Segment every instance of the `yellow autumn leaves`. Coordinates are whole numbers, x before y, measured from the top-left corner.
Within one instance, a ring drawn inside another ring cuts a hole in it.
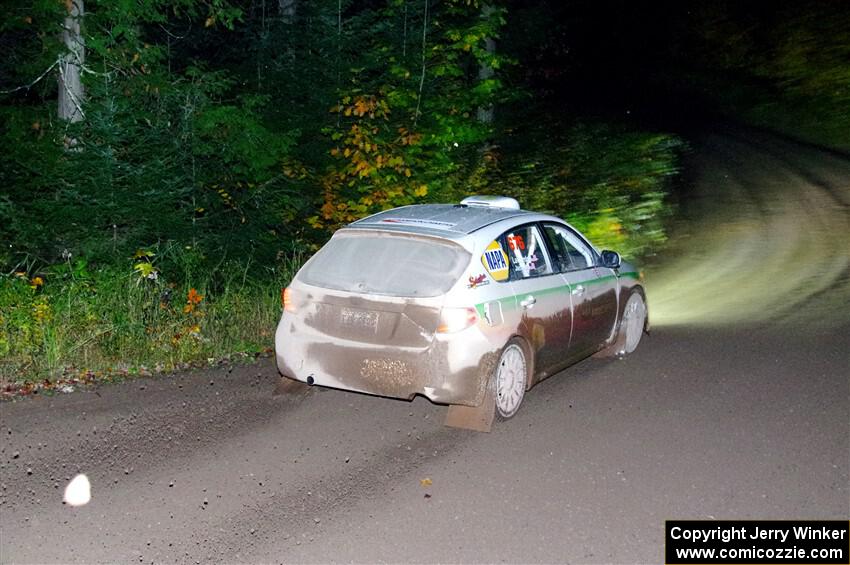
[[[347,131],[334,133],[332,138],[340,144],[330,150],[330,154],[340,160],[339,167],[325,175],[323,183],[325,201],[320,210],[321,215],[307,219],[314,228],[334,228],[379,210],[413,203],[415,199],[425,197],[428,193],[428,185],[412,181],[415,177],[414,169],[408,162],[407,150],[422,142],[422,135],[402,126],[396,127],[396,136],[387,136],[391,110],[386,100],[374,95],[345,96],[330,111],[351,119]]]
[[[385,100],[379,99],[375,96],[357,96],[353,98],[350,96],[346,96],[341,99],[340,104],[332,107],[330,112],[341,113],[345,116],[351,116],[360,117],[368,115],[370,118],[381,117],[385,117],[390,113],[390,109]]]

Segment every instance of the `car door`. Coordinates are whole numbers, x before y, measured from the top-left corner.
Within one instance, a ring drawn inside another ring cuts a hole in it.
[[[554,265],[569,286],[572,300],[573,326],[570,345],[571,352],[577,355],[584,355],[595,352],[611,337],[616,322],[618,295],[618,283],[616,274],[613,270],[599,266],[597,254],[587,242],[566,225],[554,223],[545,223],[543,229],[553,249]]]
[[[509,259],[510,284],[522,317],[521,331],[534,348],[535,372],[541,379],[563,365],[569,345],[572,328],[571,298],[569,288],[554,267],[541,232],[537,225],[527,224],[505,232],[501,238]]]

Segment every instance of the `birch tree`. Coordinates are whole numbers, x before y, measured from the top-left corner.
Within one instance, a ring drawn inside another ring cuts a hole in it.
[[[495,73],[490,61],[496,50],[496,45],[494,37],[486,37],[484,40],[484,48],[488,56],[487,58],[481,60],[479,64],[478,76],[479,82],[484,82],[493,78]],[[491,103],[477,108],[477,118],[481,123],[490,124],[493,122],[494,114],[494,105]],[[481,8],[481,19],[485,21],[489,20],[493,15],[495,11],[494,7],[488,3],[484,3]]]
[[[278,0],[279,13],[284,23],[290,24],[294,22],[297,12],[297,0]]]
[[[62,120],[70,122],[78,122],[84,119],[85,115],[82,106],[84,98],[84,88],[81,78],[82,69],[85,59],[85,47],[84,40],[81,34],[81,21],[84,15],[84,0],[66,0],[66,7],[67,13],[63,25],[62,39],[66,52],[62,55],[59,63],[58,90],[58,117]]]

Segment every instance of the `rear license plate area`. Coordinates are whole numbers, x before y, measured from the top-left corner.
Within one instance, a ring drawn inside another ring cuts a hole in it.
[[[340,325],[346,329],[355,332],[365,332],[372,335],[377,334],[379,317],[377,312],[373,312],[362,310],[343,308],[340,311]]]

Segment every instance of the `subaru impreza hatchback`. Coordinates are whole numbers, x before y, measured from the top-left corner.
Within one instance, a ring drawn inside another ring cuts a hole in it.
[[[451,405],[449,420],[483,416],[489,430],[488,414],[510,419],[517,411],[527,390],[541,380],[596,352],[624,355],[636,349],[648,322],[644,290],[638,271],[612,251],[598,251],[576,230],[557,217],[521,210],[515,199],[491,196],[468,197],[459,204],[414,205],[385,211],[355,222],[342,229],[303,266],[283,293],[283,311],[275,336],[277,366],[283,376],[310,384],[405,399],[421,394],[437,403]]]

